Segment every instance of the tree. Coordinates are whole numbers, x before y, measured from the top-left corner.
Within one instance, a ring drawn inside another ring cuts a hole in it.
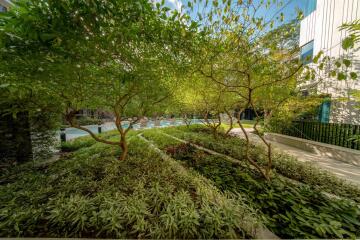
[[[218,132],[221,126],[222,121],[221,118],[221,114],[225,112],[231,117],[230,111],[235,108],[236,97],[233,93],[229,92],[223,87],[219,87],[217,83],[208,81],[205,77],[198,73],[194,73],[186,77],[181,84],[174,95],[175,97],[174,101],[178,111],[183,115],[183,118],[187,121],[187,116],[196,113],[203,117],[203,122],[212,132],[214,138],[218,138]]]
[[[107,144],[118,146],[123,150],[119,159],[124,160],[128,150],[126,135],[132,127],[141,117],[154,111],[157,105],[166,100],[170,94],[172,81],[184,68],[180,63],[184,58],[182,48],[190,42],[192,36],[196,31],[184,23],[180,14],[176,12],[169,14],[167,9],[158,4],[155,6],[145,0],[127,1],[80,1],[70,2],[65,0],[55,1],[37,1],[19,1],[15,7],[1,18],[1,55],[2,67],[5,73],[4,84],[15,86],[24,86],[32,90],[41,90],[54,104],[71,126],[87,132],[97,141]],[[120,138],[119,142],[104,139],[78,124],[75,117],[81,108],[100,109],[114,112],[115,122]],[[20,72],[24,73],[14,78],[9,78]]]
[[[247,143],[246,158],[266,179],[270,179],[272,163],[271,145],[266,140],[259,131],[258,126],[261,117],[260,113],[267,107],[264,103],[270,101],[272,106],[283,100],[276,94],[286,86],[285,97],[289,96],[296,83],[297,76],[301,73],[303,66],[297,57],[299,49],[292,41],[297,30],[295,23],[286,25],[281,29],[273,29],[277,24],[281,24],[284,20],[284,15],[279,11],[267,20],[262,13],[282,2],[276,0],[274,4],[270,1],[237,1],[225,0],[220,3],[214,0],[211,4],[206,1],[201,1],[194,7],[190,3],[190,10],[197,9],[202,6],[207,15],[198,17],[201,27],[210,33],[205,43],[200,44],[198,58],[194,60],[194,69],[209,81],[217,84],[219,90],[223,88],[228,92],[235,94],[237,98],[236,106],[240,109],[238,116],[238,123],[243,132]],[[250,155],[250,139],[241,122],[240,115],[248,108],[253,109],[257,115],[254,127],[255,132],[266,146],[268,163],[264,168],[254,159]]]

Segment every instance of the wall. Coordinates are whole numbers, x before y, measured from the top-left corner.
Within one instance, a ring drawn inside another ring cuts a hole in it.
[[[318,156],[330,158],[343,162],[357,166],[360,166],[360,152],[357,150],[350,149],[333,145],[318,142],[299,138],[294,137],[280,134],[272,133],[265,133],[265,139],[271,141],[272,141],[290,146],[318,155]]]
[[[314,39],[314,55],[323,50],[327,56],[337,58],[344,55],[353,61],[353,70],[358,72],[360,77],[360,52],[359,50],[348,53],[343,50],[341,46],[341,41],[349,34],[345,31],[340,31],[339,28],[343,23],[350,22],[360,18],[360,0],[318,0],[316,10],[302,20],[300,32],[300,47]],[[360,78],[356,81],[346,80],[348,81],[341,81],[329,78],[325,72],[321,73],[324,79],[317,87],[317,92],[320,93],[330,94],[334,98],[344,98],[344,100],[332,102],[330,120],[331,122],[352,123],[360,124],[360,110],[355,108],[351,98],[350,92],[353,88],[360,90]],[[346,98],[349,102],[344,101]]]

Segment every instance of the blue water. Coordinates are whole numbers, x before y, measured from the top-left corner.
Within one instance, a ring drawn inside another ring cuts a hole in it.
[[[75,128],[66,128],[65,131],[66,136],[66,140],[70,140],[78,137],[90,135],[88,133],[82,130]],[[160,127],[176,126],[183,125],[184,125],[183,121],[182,120],[178,120],[173,123],[175,124],[171,124],[171,122],[166,120],[162,120],[161,122],[160,120]],[[116,129],[116,127],[114,123],[105,123],[107,124],[102,124],[101,127],[102,132],[110,131]],[[98,125],[88,125],[84,127],[90,130],[95,133],[98,133]],[[142,128],[142,129],[147,128],[154,128],[154,121],[148,121],[147,126]],[[202,123],[200,119],[193,119],[191,123],[192,124]],[[139,123],[133,126],[134,129],[141,129],[141,128]],[[124,124],[122,126],[127,129],[128,125],[129,124]]]

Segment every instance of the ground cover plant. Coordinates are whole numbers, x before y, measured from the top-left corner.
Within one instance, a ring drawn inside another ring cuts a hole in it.
[[[282,175],[289,178],[312,186],[316,188],[320,191],[324,191],[342,197],[348,198],[359,203],[360,203],[360,191],[359,187],[339,178],[325,170],[320,169],[316,166],[310,163],[304,163],[299,161],[294,158],[282,153],[273,153],[273,170]],[[211,137],[211,133],[207,131],[207,129],[200,125],[193,125],[189,127],[168,128],[161,130],[164,132],[185,140],[192,142],[213,150],[230,156],[240,160],[244,158],[245,141],[236,137],[224,137],[216,139],[216,140]],[[263,158],[263,151],[261,147],[253,145],[251,149],[251,156],[259,160],[259,163],[266,164],[266,162]]]
[[[220,156],[214,156],[196,149],[190,145],[179,142],[174,142],[174,139],[152,130],[150,133],[144,132],[144,136],[160,146],[160,148],[172,157],[185,163],[185,166],[194,169],[203,175],[212,180],[217,187],[224,191],[229,191],[242,194],[249,204],[259,211],[263,218],[267,227],[279,236],[285,238],[339,238],[358,237],[360,233],[360,208],[350,200],[344,199],[331,198],[309,184],[296,184],[274,174],[273,178],[270,182],[263,179],[259,173],[251,168],[246,164],[235,164],[228,161],[224,158]],[[166,131],[171,132],[175,129],[164,129]],[[196,130],[200,127],[194,127]]]
[[[22,164],[21,156],[16,157],[15,167],[0,173],[0,237],[171,238],[252,238],[263,224],[283,238],[360,238],[359,189],[311,166],[275,153],[261,132],[270,127],[274,116],[289,123],[291,116],[304,116],[310,106],[317,107],[318,84],[303,84],[316,79],[314,71],[299,58],[302,52],[299,42],[299,21],[304,15],[299,11],[296,18],[288,20],[284,9],[291,5],[282,0],[176,0],[125,0],[57,1],[39,0],[13,0],[10,8],[0,15],[0,88],[1,122],[3,113],[7,114],[11,123],[17,115],[35,115],[42,112],[85,132],[91,136],[64,143],[59,159],[51,158],[38,164],[34,162]],[[162,114],[171,117],[182,115],[188,125],[190,116],[199,115],[208,129],[201,126],[133,131],[134,125],[152,117],[158,123]],[[105,117],[114,121],[117,130],[99,135],[84,127],[79,115],[96,112],[96,116]],[[228,136],[232,125],[221,131],[224,112],[230,120],[230,125],[237,124],[245,135],[245,140]],[[161,133],[167,133],[237,159],[231,162],[225,157],[194,148],[194,144],[184,143]],[[251,141],[245,126],[252,127],[265,147],[256,147]],[[20,138],[12,137],[17,150],[25,146]],[[245,125],[241,118],[255,116],[255,121]],[[350,60],[344,59],[339,66],[351,66]],[[159,153],[147,140],[155,144],[166,154]],[[344,73],[335,73],[341,81],[345,78]],[[320,55],[313,57],[313,63],[318,62]],[[306,94],[299,86],[307,85]],[[7,129],[17,130],[13,123]],[[335,194],[334,198],[325,192]]]
[[[160,158],[159,154],[149,149],[147,144],[138,138],[129,140],[130,144],[129,158],[125,161],[118,161],[117,157],[121,154],[118,147],[99,143],[80,148],[66,155],[58,161],[47,166],[35,167],[27,166],[23,168],[19,167],[1,178],[0,185],[0,237],[78,237],[121,238],[241,238],[254,236],[254,230],[258,223],[250,207],[230,194],[223,194],[207,180],[195,172],[187,170],[175,161],[165,161]],[[114,137],[110,140],[118,140]]]

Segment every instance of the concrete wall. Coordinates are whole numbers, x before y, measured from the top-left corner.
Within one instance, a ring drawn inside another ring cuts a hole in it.
[[[318,142],[299,138],[294,137],[280,134],[272,133],[266,133],[265,138],[268,140],[276,142],[301,149],[318,155],[328,157],[340,161],[348,163],[353,165],[360,166],[360,151],[346,148],[328,144]]]
[[[302,46],[311,41],[314,40],[315,36],[315,32],[316,18],[316,11],[315,11],[301,21],[300,30],[300,34],[299,45]]]
[[[356,71],[360,77],[360,49],[350,52],[346,52],[342,49],[341,44],[342,40],[349,35],[346,31],[340,31],[339,27],[344,23],[350,22],[360,18],[360,0],[317,0],[317,6],[315,11],[302,20],[300,31],[300,47],[314,39],[314,55],[321,51],[326,55],[335,58],[342,56],[352,60],[353,64],[352,71]],[[354,89],[360,90],[360,79],[353,81],[352,80],[340,81],[328,77],[325,71],[320,74],[324,79],[316,87],[318,93],[330,94],[333,99],[338,98],[346,98],[350,102],[342,101],[336,101],[332,103],[330,121],[332,122],[360,124],[360,110],[356,109],[351,97],[350,91]]]
[[[317,6],[315,11],[301,21],[300,36],[300,47],[312,40],[314,40],[314,54],[318,53],[321,50],[326,51],[326,54],[332,57],[337,57],[345,53],[344,52],[341,47],[341,41],[349,34],[345,31],[340,31],[339,28],[343,23],[350,22],[360,18],[360,0],[317,0]],[[357,57],[360,57],[360,52],[356,53]]]

